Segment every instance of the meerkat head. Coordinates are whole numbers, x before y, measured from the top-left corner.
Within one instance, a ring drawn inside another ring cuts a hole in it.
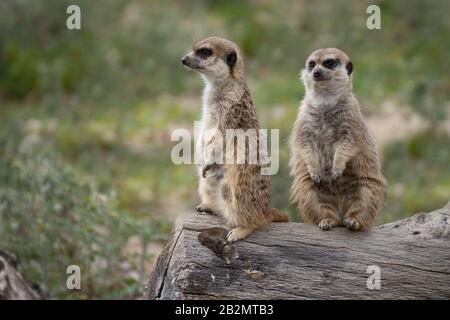
[[[346,90],[351,90],[352,86],[352,77],[353,65],[348,56],[340,50],[335,48],[326,48],[324,49],[319,49],[313,52],[306,61],[305,68],[301,71],[301,76],[307,91],[312,91],[316,94],[321,95],[336,95],[340,94]]]
[[[194,44],[191,52],[182,57],[181,63],[188,68],[197,71],[208,80],[214,81],[217,80],[224,80],[228,78],[237,78],[243,75],[243,61],[238,46],[230,40],[216,37],[209,37]]]

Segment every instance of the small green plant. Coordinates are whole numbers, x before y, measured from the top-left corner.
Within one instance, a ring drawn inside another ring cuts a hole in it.
[[[384,166],[383,171],[388,180],[389,186],[389,194],[387,203],[379,218],[379,222],[383,223],[399,219],[423,211],[430,211],[444,206],[450,199],[450,158],[449,137],[447,133],[434,130],[428,130],[414,134],[409,138],[388,145],[384,150]]]
[[[148,220],[142,219],[138,221],[114,209],[114,193],[101,193],[92,185],[80,182],[69,167],[50,154],[44,154],[19,155],[11,159],[0,158],[0,231],[1,247],[14,253],[20,258],[24,273],[27,278],[40,285],[54,296],[60,298],[111,298],[136,296],[144,281],[143,261],[149,258],[142,249],[139,257],[131,257],[123,250],[130,236],[137,236],[144,250],[149,241],[158,237],[158,226]],[[66,287],[66,268],[70,265],[78,265],[81,269],[82,290],[69,291]]]

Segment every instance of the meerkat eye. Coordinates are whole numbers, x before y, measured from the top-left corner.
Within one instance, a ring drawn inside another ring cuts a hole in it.
[[[312,70],[316,65],[317,64],[313,61],[310,61],[308,64],[309,71],[310,70]]]
[[[204,47],[196,50],[196,55],[197,55],[202,58],[205,59],[212,55],[212,50],[209,48]]]
[[[322,64],[325,68],[332,69],[336,67],[339,63],[339,59],[329,59],[325,60]]]

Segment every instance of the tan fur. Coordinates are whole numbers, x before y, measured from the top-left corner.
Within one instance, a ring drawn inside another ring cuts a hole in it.
[[[205,88],[203,96],[202,131],[198,140],[197,155],[203,152],[201,143],[203,135],[207,130],[215,130],[226,136],[226,129],[259,129],[259,124],[251,96],[244,77],[244,71],[243,60],[238,47],[231,41],[215,37],[211,37],[198,42],[193,46],[193,50],[183,58],[185,64],[188,68],[198,71],[205,81]],[[219,213],[225,217],[229,225],[233,228],[228,235],[228,241],[235,241],[245,238],[256,229],[271,221],[287,221],[287,217],[283,212],[270,208],[271,196],[271,183],[270,176],[261,175],[261,165],[248,163],[242,164],[217,164],[216,158],[208,158],[199,167],[199,193],[202,203],[196,207],[197,211],[205,213]],[[212,55],[206,58],[199,56],[198,49],[207,48],[212,51]],[[227,62],[228,55],[236,54],[235,62],[231,67]],[[248,150],[235,150],[235,155],[243,152],[248,154]],[[210,139],[205,144],[214,144],[216,140]]]
[[[351,63],[347,55],[338,49],[330,48],[316,50],[310,55],[302,72],[302,78],[306,91],[304,99],[301,104],[298,116],[295,122],[290,142],[292,152],[290,161],[291,173],[294,179],[291,191],[291,198],[298,206],[301,216],[305,222],[314,223],[324,230],[343,225],[352,230],[366,229],[372,226],[378,212],[384,204],[387,191],[387,184],[381,172],[376,145],[365,124],[360,111],[359,104],[352,92],[352,75],[346,68]],[[323,67],[323,62],[328,59],[340,60],[338,65],[332,69]],[[313,74],[317,71],[321,72],[320,81],[314,79]],[[315,64],[311,69],[310,61]]]

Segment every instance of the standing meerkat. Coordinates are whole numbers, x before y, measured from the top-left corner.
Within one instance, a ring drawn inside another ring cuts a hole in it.
[[[223,149],[216,140],[206,136],[206,131],[214,131],[225,137],[228,129],[256,130],[258,144],[262,140],[258,132],[259,124],[252,99],[244,77],[244,69],[243,60],[237,45],[228,40],[216,37],[210,37],[195,43],[191,51],[181,59],[182,64],[188,68],[199,72],[205,82],[202,111],[201,130],[196,150],[197,155],[201,157],[204,153],[204,143],[215,148],[217,154],[202,160],[199,166],[199,194],[202,202],[195,209],[200,213],[215,213],[222,214],[232,228],[227,236],[227,240],[232,242],[245,238],[256,229],[271,221],[288,221],[287,216],[282,212],[271,207],[271,183],[270,176],[261,174],[261,162],[252,165],[248,160],[242,164],[216,161],[223,155]],[[244,150],[234,148],[233,160],[241,152],[248,154],[244,144]],[[230,150],[227,146],[226,153]],[[232,144],[236,146],[234,139]]]
[[[387,184],[381,172],[376,145],[363,120],[358,102],[352,92],[352,77],[353,65],[346,53],[334,48],[315,50],[307,60],[301,75],[305,88],[305,96],[296,119],[290,141],[292,153],[290,161],[291,173],[294,179],[291,191],[291,199],[296,203],[305,222],[314,223],[324,230],[342,225],[352,230],[366,229],[373,225],[376,215],[384,204],[387,192]]]

